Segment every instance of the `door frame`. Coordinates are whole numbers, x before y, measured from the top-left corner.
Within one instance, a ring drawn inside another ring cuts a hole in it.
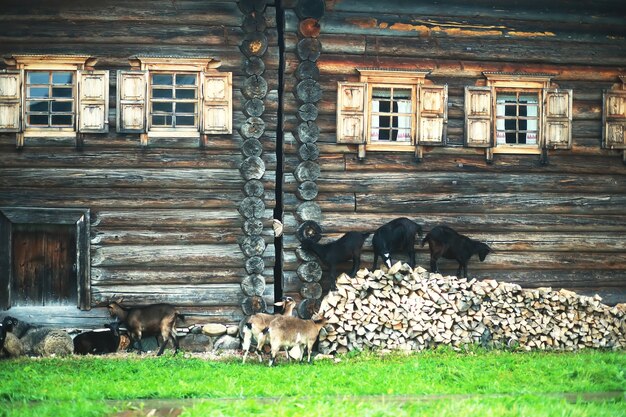
[[[0,207],[0,310],[8,310],[11,305],[11,286],[13,270],[12,265],[13,225],[20,224],[74,225],[76,244],[76,261],[78,308],[85,310],[91,310],[90,261],[90,210],[75,208],[44,208],[22,207]]]

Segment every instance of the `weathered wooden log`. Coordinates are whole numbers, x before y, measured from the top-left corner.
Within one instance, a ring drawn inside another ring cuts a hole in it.
[[[265,111],[265,107],[264,103],[261,99],[257,98],[253,98],[253,99],[245,101],[243,109],[245,115],[249,117],[260,117],[263,113]]]
[[[247,157],[260,157],[263,152],[263,147],[261,143],[258,139],[252,138],[244,141],[241,147],[242,154]]]
[[[245,14],[251,13],[260,14],[264,12],[267,5],[267,0],[239,0],[237,3],[240,10]]]
[[[312,103],[306,103],[302,105],[298,108],[297,116],[299,120],[304,121],[315,121],[318,116],[318,110],[316,105]]]
[[[262,182],[258,180],[255,179],[247,181],[244,185],[244,195],[251,197],[259,197],[263,196],[264,192],[264,187]]]
[[[268,87],[267,81],[261,76],[257,75],[253,75],[245,79],[243,86],[241,90],[244,96],[249,99],[263,99],[267,95]]]
[[[262,275],[258,274],[248,275],[242,279],[241,286],[243,293],[247,296],[260,296],[264,293],[266,285],[265,279]]]
[[[303,103],[315,103],[319,101],[322,97],[322,90],[320,84],[316,81],[312,79],[305,79],[297,84],[295,90],[294,94],[298,100],[299,100]]]
[[[299,0],[295,8],[296,15],[301,19],[313,18],[317,20],[321,19],[324,15],[325,9],[325,5],[323,0]]]
[[[250,57],[254,56],[259,57],[263,56],[266,52],[268,47],[268,40],[266,35],[262,32],[251,32],[246,35],[241,45],[241,50],[246,56]]]
[[[321,303],[319,299],[303,299],[299,304],[297,308],[298,313],[299,317],[305,319],[309,319],[319,311]]]
[[[298,165],[294,171],[294,176],[298,182],[310,181],[316,181],[319,177],[321,173],[320,169],[319,164],[311,161],[303,161]]]
[[[259,117],[249,117],[242,125],[240,129],[241,135],[246,139],[257,139],[261,137],[265,131],[265,122]]]
[[[262,257],[258,256],[253,256],[246,259],[245,265],[245,269],[248,274],[262,274],[265,268],[265,263]]]
[[[311,283],[305,283],[301,286],[300,291],[300,295],[305,299],[319,299],[322,295],[322,288],[320,284],[316,282]]]
[[[296,46],[296,51],[298,56],[300,60],[308,60],[314,62],[320,57],[322,49],[322,45],[320,41],[316,38],[305,38],[300,40]]]
[[[242,177],[247,180],[256,179],[261,179],[265,172],[265,165],[262,159],[258,157],[249,157],[244,160],[241,165],[240,170]]]
[[[263,231],[263,222],[257,218],[248,218],[244,223],[242,228],[245,234],[249,236],[260,235]],[[248,197],[251,198],[256,198],[254,197]],[[264,210],[264,205],[263,208]]]
[[[261,256],[265,250],[266,246],[264,239],[260,236],[247,236],[242,239],[240,246],[242,251],[244,255],[248,257]]]
[[[298,227],[296,233],[297,238],[301,242],[306,239],[312,240],[317,243],[321,238],[322,234],[322,229],[318,222],[312,220],[308,220],[301,223]]]
[[[249,297],[246,297],[242,303],[241,307],[245,315],[250,315],[262,312],[266,312],[267,305],[264,299],[260,296],[253,296]]]
[[[301,21],[300,22],[298,27],[300,35],[304,37],[311,37],[316,38],[319,36],[321,28],[318,20],[314,18],[308,18]]]
[[[265,213],[265,205],[262,199],[258,197],[245,197],[241,202],[239,206],[239,212],[244,218],[249,219],[258,219],[263,217]]]
[[[265,63],[261,58],[254,56],[247,58],[244,64],[244,70],[247,75],[251,76],[255,75],[260,76],[264,73],[265,69]]]
[[[305,181],[297,185],[296,195],[301,199],[307,201],[314,200],[318,194],[318,188],[317,184],[313,181]]]
[[[242,22],[242,28],[245,32],[249,33],[258,32],[263,32],[267,27],[267,21],[265,15],[262,13],[249,13],[244,16],[243,24]]]
[[[320,206],[315,202],[311,201],[307,201],[300,204],[296,209],[296,218],[301,221],[312,220],[317,222],[321,222],[322,218],[322,212]]]
[[[299,124],[295,133],[295,135],[299,142],[304,144],[311,143],[315,143],[319,138],[319,129],[318,125],[314,122],[310,121],[306,121]]]
[[[314,161],[318,159],[320,154],[318,146],[314,143],[303,143],[298,147],[298,152],[299,158],[303,161],[310,161],[308,160]]]
[[[300,265],[297,270],[297,274],[301,281],[309,283],[315,282],[319,282],[322,277],[322,269],[320,265],[316,262],[312,261]]]
[[[308,79],[319,80],[320,76],[320,72],[318,67],[316,63],[311,61],[306,60],[299,63],[294,74],[298,80],[303,80]]]

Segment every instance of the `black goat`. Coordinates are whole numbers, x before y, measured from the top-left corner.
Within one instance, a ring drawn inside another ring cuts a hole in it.
[[[378,265],[378,257],[380,256],[389,269],[392,265],[391,258],[391,254],[401,252],[407,253],[409,258],[409,264],[412,268],[415,267],[415,242],[416,234],[422,237],[422,229],[420,225],[405,217],[401,217],[393,220],[379,227],[375,232],[372,239],[374,254],[374,258],[373,269],[376,270]]]
[[[362,247],[366,239],[371,234],[368,232],[348,232],[340,238],[334,241],[323,244],[317,243],[309,239],[302,240],[302,248],[315,254],[319,258],[321,262],[329,266],[331,282],[331,290],[336,290],[336,280],[337,276],[336,269],[338,264],[351,259],[353,263],[349,276],[354,276],[360,265],[360,258]]]
[[[433,228],[425,237],[421,243],[422,248],[426,242],[428,242],[430,251],[430,264],[431,272],[439,272],[437,262],[440,257],[456,260],[459,264],[457,275],[458,277],[463,271],[463,277],[467,277],[467,265],[469,260],[474,254],[478,254],[480,261],[484,260],[491,249],[487,244],[470,238],[457,232],[448,226],[440,225]]]
[[[74,353],[83,355],[90,354],[100,354],[113,353],[117,351],[120,343],[120,328],[121,322],[117,321],[109,324],[105,324],[105,329],[99,329],[81,333],[74,337],[73,341],[74,349]]]
[[[18,321],[16,318],[9,316],[5,316],[0,324],[0,352],[2,352],[7,332],[12,332],[14,327],[18,325]]]
[[[180,314],[172,305],[166,304],[155,304],[142,307],[131,308],[127,309],[112,301],[108,306],[108,310],[112,317],[116,317],[126,325],[132,342],[137,342],[139,351],[143,351],[141,340],[142,336],[156,336],[161,335],[163,342],[157,354],[158,357],[163,353],[168,341],[171,340],[174,348],[174,355],[178,352],[179,347],[174,327],[176,323],[177,317],[184,321],[184,315]]]

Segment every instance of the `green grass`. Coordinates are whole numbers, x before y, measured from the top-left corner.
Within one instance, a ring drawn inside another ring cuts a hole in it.
[[[238,361],[217,362],[179,356],[128,358],[95,357],[5,360],[0,362],[0,416],[104,416],[117,410],[151,406],[150,399],[202,399],[202,401],[177,403],[178,407],[184,406],[183,416],[253,415],[278,417],[294,415],[321,416],[407,416],[411,415],[442,416],[626,416],[626,354],[619,352],[586,351],[575,353],[524,353],[493,351],[460,353],[445,350],[419,353],[408,356],[394,354],[386,355],[364,354],[343,356],[338,364],[328,360],[307,364],[281,364],[271,368],[253,361],[243,365]],[[559,393],[583,393],[622,392],[616,399],[567,401]]]

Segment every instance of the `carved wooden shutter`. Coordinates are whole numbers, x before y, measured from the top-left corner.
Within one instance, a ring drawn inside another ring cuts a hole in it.
[[[202,133],[209,134],[228,134],[232,133],[232,73],[220,73],[210,74],[206,73],[203,77],[203,92]]]
[[[108,120],[109,78],[109,71],[78,71],[78,81],[79,99],[78,106],[79,110],[78,119],[78,131],[82,133],[86,132],[97,133],[105,133],[109,131]]]
[[[367,92],[367,84],[359,82],[338,82],[337,112],[337,143],[348,144],[364,144],[366,140],[365,123]]]
[[[493,146],[492,124],[492,116],[493,112],[492,101],[492,92],[491,87],[465,87],[465,144],[469,147],[489,147]]]
[[[7,71],[0,73],[0,132],[17,132],[21,131],[21,92],[22,80],[20,71]]]
[[[144,133],[146,129],[146,113],[147,91],[147,71],[118,71],[117,78],[117,113],[116,122],[118,132],[133,133]]]
[[[626,149],[626,91],[616,90],[605,90],[603,96],[603,147],[609,149]]]
[[[549,88],[544,89],[543,112],[544,117],[543,124],[543,145],[548,148],[559,149],[571,149],[572,143],[572,131],[571,127],[572,123],[572,90],[566,90]]]
[[[446,138],[447,116],[447,104],[448,102],[447,85],[442,86],[421,86],[419,94],[418,136],[418,144],[423,145],[444,145]]]

